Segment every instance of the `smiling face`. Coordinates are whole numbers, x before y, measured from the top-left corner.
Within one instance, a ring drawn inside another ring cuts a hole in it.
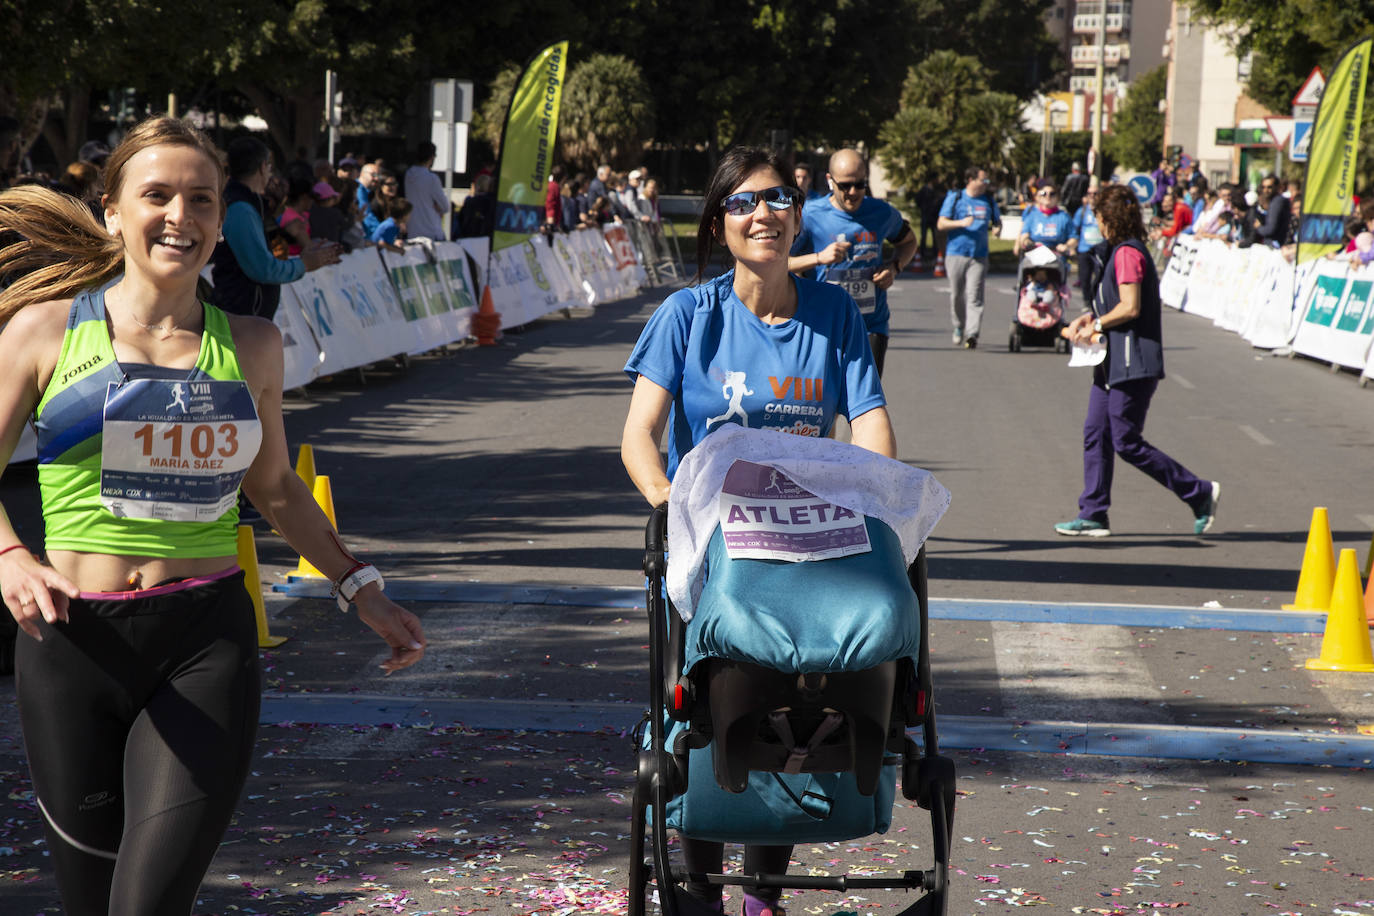
[[[753,210],[735,216],[722,211],[720,216],[722,241],[737,261],[755,264],[762,264],[780,260],[785,264],[792,244],[799,228],[799,209],[795,204],[783,210],[776,210],[760,199]],[[749,174],[745,180],[731,190],[731,194],[749,191],[760,191],[788,184],[780,174],[769,166],[761,166]]]
[[[139,272],[152,282],[194,280],[211,256],[222,224],[223,208],[217,167],[202,150],[189,146],[165,144],[147,147],[129,158],[122,171],[117,196],[106,198],[106,227],[124,240],[126,273]]]

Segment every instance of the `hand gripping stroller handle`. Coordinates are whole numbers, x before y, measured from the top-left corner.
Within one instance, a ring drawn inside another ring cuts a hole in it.
[[[666,573],[664,565],[668,504],[664,502],[654,507],[646,526],[645,543],[646,550],[643,565],[645,576],[662,578]]]

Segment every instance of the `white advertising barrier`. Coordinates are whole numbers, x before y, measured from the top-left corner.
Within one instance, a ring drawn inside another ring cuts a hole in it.
[[[612,259],[612,254],[601,233],[593,228],[572,233],[569,237],[570,246],[576,255],[580,276],[591,287],[597,301],[610,301],[621,297],[619,274]]]
[[[1195,250],[1199,240],[1184,236],[1177,239],[1171,257],[1166,266],[1160,281],[1160,294],[1162,303],[1177,310],[1183,307],[1190,272],[1193,266]]]
[[[396,292],[400,324],[408,336],[407,346],[390,353],[420,353],[468,336],[472,314],[476,307],[476,286],[471,277],[465,248],[455,243],[442,242],[438,244],[407,246],[404,253],[385,251],[381,253],[389,279]]]
[[[564,306],[540,262],[531,242],[526,242],[499,250],[491,254],[488,280],[495,309],[501,314],[501,327],[505,329],[527,324]]]
[[[553,237],[531,238],[531,248],[535,255],[538,265],[562,308],[568,308],[585,304],[583,294],[565,262],[555,251]]]
[[[573,285],[580,304],[588,306],[595,305],[602,297],[598,296],[595,286],[583,275],[577,251],[570,237],[565,234],[558,234],[553,237],[552,250],[569,282]]]
[[[376,250],[365,250],[347,254],[336,267],[308,272],[302,279],[282,287],[282,306],[277,313],[289,321],[293,304],[313,336],[320,353],[316,374],[325,375],[360,366],[414,349],[417,339],[400,307]]]
[[[619,274],[620,282],[619,290],[622,296],[632,295],[640,288],[647,285],[647,277],[643,267],[639,262],[637,253],[628,231],[624,226],[608,224],[603,227],[604,238],[611,250],[613,263]]]
[[[1304,286],[1304,297],[1298,301],[1300,314],[1292,346],[1296,352],[1338,365],[1367,371],[1371,338],[1374,333],[1374,305],[1371,301],[1371,292],[1374,288],[1374,272],[1366,268],[1353,269],[1342,261],[1326,261],[1318,268],[1312,281]]]
[[[1275,349],[1286,346],[1292,338],[1295,292],[1313,272],[1313,264],[1297,268],[1272,249],[1259,249],[1267,253],[1264,259],[1268,262],[1264,279],[1255,287],[1255,296],[1245,321],[1238,329],[1238,333],[1256,348]]]

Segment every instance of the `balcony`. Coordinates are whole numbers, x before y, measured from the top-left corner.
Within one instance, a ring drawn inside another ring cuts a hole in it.
[[[1093,93],[1096,89],[1096,81],[1094,76],[1071,76],[1070,81],[1070,91],[1075,92]],[[1115,74],[1104,74],[1104,92],[1108,94],[1115,93],[1121,84],[1120,78]]]
[[[1073,17],[1072,28],[1075,34],[1096,34],[1100,17],[1100,14],[1078,14]],[[1130,28],[1130,14],[1116,13],[1108,13],[1106,18],[1105,31],[1109,33],[1120,33]]]
[[[1099,58],[1098,46],[1094,44],[1074,46],[1071,50],[1071,62],[1074,67],[1082,67],[1095,66]],[[1129,59],[1129,45],[1123,44],[1109,44],[1104,47],[1105,56],[1103,60],[1105,66],[1116,66],[1123,60]]]

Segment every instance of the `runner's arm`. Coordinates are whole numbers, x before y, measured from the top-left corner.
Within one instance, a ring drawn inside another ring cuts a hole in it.
[[[0,376],[0,471],[6,467],[17,446],[24,426],[33,412],[50,377],[60,351],[70,300],[31,305],[16,314],[0,332],[0,363],[8,367]],[[50,623],[67,620],[68,599],[78,597],[78,587],[20,546],[22,542],[4,510],[0,506],[0,550],[7,550],[0,558],[0,597],[20,628],[35,639],[42,639],[37,624],[38,617]]]
[[[245,377],[255,397],[262,429],[262,445],[243,482],[243,491],[290,545],[332,581],[339,582],[357,563],[290,463],[281,408],[284,365],[280,332],[273,323],[254,317],[231,316],[237,353]],[[388,674],[416,663],[423,655],[426,642],[418,618],[389,600],[375,582],[360,588],[355,598],[359,617],[391,646],[391,656],[380,665]]]
[[[657,507],[668,500],[670,485],[666,473],[660,446],[667,422],[673,395],[641,374],[636,381],[622,436],[621,451],[622,461],[632,481],[652,507]]]
[[[852,444],[893,459],[897,458],[895,436],[886,406],[878,406],[856,417],[850,419],[851,437]]]

